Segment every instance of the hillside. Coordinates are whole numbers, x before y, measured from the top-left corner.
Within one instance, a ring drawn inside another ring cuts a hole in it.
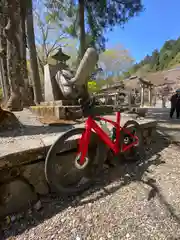
[[[147,55],[143,60],[138,63],[135,64],[129,71],[125,72],[124,71],[123,77],[127,79],[131,76],[134,75],[142,77],[149,81],[150,81],[156,86],[166,85],[167,86],[169,85],[173,91],[178,88],[180,88],[180,37],[176,40],[167,40],[159,51],[156,49],[153,51],[151,55]],[[135,80],[131,80],[126,82],[127,87],[132,88],[139,88],[138,84]]]
[[[143,76],[148,74],[146,73],[152,73],[171,69],[180,66],[180,37],[176,40],[167,40],[159,51],[156,49],[153,51],[151,55],[147,55],[143,60],[138,63],[135,64],[129,71],[125,72],[124,73],[124,77],[128,77],[135,74],[135,75],[139,75]]]
[[[144,77],[143,76],[144,80],[149,81],[155,86],[155,89],[159,89],[158,91],[161,89],[168,87],[169,89],[169,93],[175,92],[174,91],[178,88],[180,88],[180,68],[178,69],[175,68],[171,70],[157,71],[159,72],[147,73]],[[135,88],[140,90],[140,83],[138,80],[138,78],[134,78],[132,79],[128,79],[124,82],[125,84],[126,89],[130,90],[135,89]]]

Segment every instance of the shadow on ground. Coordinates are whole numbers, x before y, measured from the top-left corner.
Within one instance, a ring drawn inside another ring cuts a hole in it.
[[[157,120],[158,128],[163,134],[171,139],[171,140],[176,141],[180,141],[180,119],[176,119],[176,114],[174,114],[174,118],[172,119],[169,118],[169,113],[170,109],[165,108],[165,109],[160,108],[158,109],[152,108],[148,110],[148,118],[153,118]]]
[[[172,132],[177,132],[175,133],[179,134],[180,137],[180,127],[178,127],[175,125],[171,125],[170,129],[168,126],[160,126],[162,125],[158,126],[158,129],[165,133]],[[179,124],[180,126],[180,123]]]
[[[18,235],[31,228],[36,226],[46,220],[69,207],[75,207],[86,204],[95,202],[99,199],[112,194],[116,192],[119,188],[127,186],[132,182],[137,181],[150,186],[151,188],[148,198],[149,200],[156,196],[158,197],[160,202],[169,212],[179,225],[180,224],[180,220],[172,206],[165,200],[159,189],[156,185],[156,181],[147,177],[150,172],[149,167],[153,165],[156,166],[166,163],[161,160],[161,156],[160,152],[165,148],[169,146],[169,142],[163,138],[160,134],[157,133],[156,142],[152,143],[151,148],[147,149],[147,156],[144,162],[128,163],[119,163],[118,167],[104,170],[104,174],[99,178],[96,185],[81,195],[77,197],[65,199],[61,197],[50,195],[52,196],[41,197],[42,207],[41,211],[31,210],[27,211],[17,215],[17,220],[11,224],[7,225],[1,225],[8,228],[3,230],[3,235],[0,239],[6,239],[10,237]],[[102,194],[93,194],[100,191]],[[117,184],[110,184],[116,182],[116,180],[118,184]],[[121,181],[117,181],[117,180],[121,179]]]
[[[162,193],[161,192],[161,191],[156,184],[156,181],[153,179],[150,178],[146,181],[141,181],[145,184],[146,184],[152,188],[149,193],[148,198],[148,200],[150,200],[155,197],[156,197],[160,200],[159,201],[165,208],[169,213],[171,217],[175,220],[176,223],[180,225],[180,216],[178,216],[177,212],[176,214],[176,210],[171,204],[170,205],[164,197]]]
[[[71,124],[60,124],[62,125],[54,126],[38,126],[24,125],[21,127],[17,129],[10,130],[4,131],[0,133],[0,137],[10,137],[27,136],[38,135],[43,134],[47,134],[58,133],[66,131],[75,127]]]

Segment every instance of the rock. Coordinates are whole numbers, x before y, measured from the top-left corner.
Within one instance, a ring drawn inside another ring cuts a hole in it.
[[[76,236],[76,240],[80,240],[82,239],[78,236]]]
[[[2,141],[0,145],[0,169],[16,167],[18,165],[26,164],[34,162],[39,159],[44,159],[47,153],[47,150],[49,146],[45,147],[40,137],[36,138],[32,138],[32,136],[22,136],[20,137],[15,138],[17,137],[8,138],[8,139],[7,143],[3,138],[0,138]]]
[[[40,199],[34,206],[33,206],[36,211],[37,211],[41,210],[42,206]]]
[[[8,181],[8,182],[12,180],[16,177],[19,176],[20,171],[18,167],[15,167],[10,169],[8,168],[7,168],[0,170],[0,183],[2,184]]]
[[[37,201],[37,196],[35,193],[27,183],[21,180],[15,180],[9,183],[5,184],[4,184],[0,186],[0,216],[6,216],[6,215],[14,213],[26,208],[35,201]]]
[[[16,128],[20,128],[21,126],[21,124],[15,115],[11,112],[4,110],[0,107],[0,130],[1,132],[7,130],[15,129]]]
[[[37,193],[43,195],[45,195],[49,193],[49,190],[47,182],[45,178],[44,171],[44,162],[38,162],[40,163],[36,163],[28,165],[24,167],[23,175],[29,182],[29,183],[33,185],[36,192]]]
[[[145,138],[149,136],[149,132],[148,129],[144,129],[143,134],[144,139]]]

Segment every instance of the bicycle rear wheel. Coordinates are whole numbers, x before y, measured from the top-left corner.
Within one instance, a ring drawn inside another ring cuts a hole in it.
[[[126,128],[134,137],[135,135],[138,139],[138,143],[122,153],[123,157],[125,161],[137,161],[143,159],[145,156],[145,150],[143,140],[142,131],[140,127],[139,123],[133,120],[130,120],[125,123],[121,132],[120,145],[121,147],[124,143],[124,145],[128,145],[127,146],[135,141],[135,139],[125,132]]]
[[[61,194],[71,195],[75,195],[89,188],[101,170],[103,166],[104,157],[103,154],[103,150],[105,146],[102,141],[99,140],[97,135],[92,132],[91,140],[88,149],[88,153],[86,157],[86,165],[83,169],[77,168],[76,163],[77,152],[78,146],[78,140],[81,136],[85,130],[85,128],[75,128],[68,131],[58,138],[54,144],[53,144],[48,152],[45,162],[45,174],[46,178],[52,190],[56,190],[54,191]],[[78,135],[80,137],[74,137]],[[69,150],[66,149],[69,148]]]

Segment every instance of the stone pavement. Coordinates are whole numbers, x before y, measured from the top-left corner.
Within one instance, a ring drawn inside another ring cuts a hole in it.
[[[176,142],[180,142],[180,119],[176,119],[175,117],[176,117],[174,113],[174,118],[172,119],[169,118],[169,114],[170,108],[149,108],[148,111],[148,118],[152,118],[157,120],[157,125],[159,130],[165,135],[169,137],[172,141]]]

